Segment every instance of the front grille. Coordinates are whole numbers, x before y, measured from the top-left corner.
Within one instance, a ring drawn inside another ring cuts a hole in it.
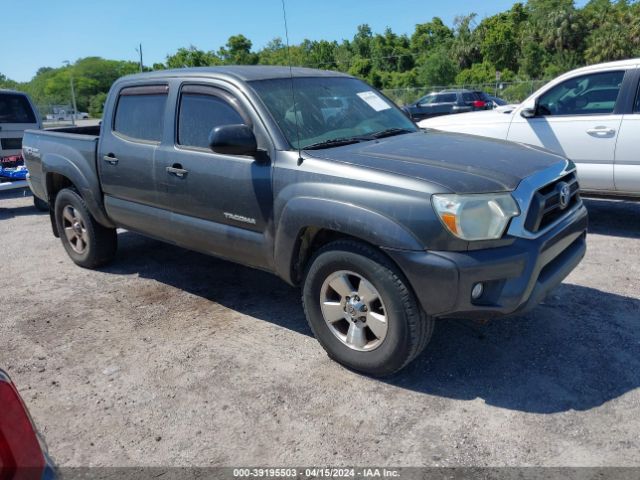
[[[18,150],[22,148],[22,138],[1,138],[0,141],[1,146],[3,150]]]
[[[573,207],[580,202],[579,187],[575,171],[574,171],[537,190],[532,199],[525,223],[525,228],[532,233],[536,233],[544,229],[558,220],[563,216]],[[569,188],[569,197],[564,207],[561,203],[561,190],[567,184]]]

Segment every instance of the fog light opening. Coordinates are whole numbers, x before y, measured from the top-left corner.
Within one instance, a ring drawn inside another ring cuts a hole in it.
[[[474,285],[471,292],[471,296],[473,300],[477,300],[478,299],[482,296],[484,289],[483,283],[479,282]]]

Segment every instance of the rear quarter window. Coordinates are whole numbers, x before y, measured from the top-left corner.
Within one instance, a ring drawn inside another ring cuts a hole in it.
[[[154,142],[161,142],[164,124],[165,109],[167,100],[167,87],[134,87],[129,89],[123,89],[119,95],[113,127],[113,131],[132,139]]]
[[[26,96],[18,94],[4,93],[0,93],[0,123],[15,123],[32,124],[37,123],[35,114]]]

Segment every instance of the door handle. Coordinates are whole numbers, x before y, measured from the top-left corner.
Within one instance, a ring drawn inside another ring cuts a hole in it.
[[[616,130],[612,128],[602,127],[596,127],[589,129],[586,131],[589,135],[596,136],[610,136],[615,134]]]
[[[118,162],[119,161],[117,157],[112,153],[109,154],[104,156],[103,155],[103,160],[111,165],[116,165]]]
[[[187,174],[188,170],[182,168],[182,165],[178,164],[174,164],[174,165],[170,167],[166,167],[166,170],[168,174],[174,175],[180,178],[184,178]]]

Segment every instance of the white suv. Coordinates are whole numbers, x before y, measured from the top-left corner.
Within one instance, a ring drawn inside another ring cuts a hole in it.
[[[640,197],[640,65],[640,58],[590,66],[569,72],[548,83],[520,105],[503,107],[490,111],[456,115],[425,120],[419,123],[420,127],[496,138],[543,147],[573,160],[577,165],[582,190],[589,193]]]

